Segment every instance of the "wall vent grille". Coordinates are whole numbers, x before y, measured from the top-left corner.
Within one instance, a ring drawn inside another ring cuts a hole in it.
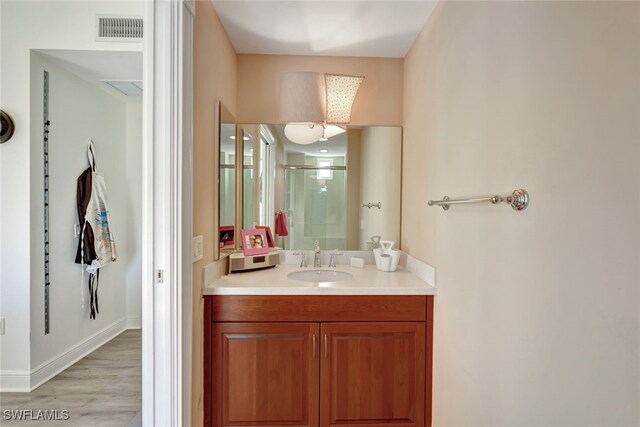
[[[107,16],[101,15],[103,16],[97,16],[97,40],[102,41],[142,41],[143,35],[143,19],[138,17]]]

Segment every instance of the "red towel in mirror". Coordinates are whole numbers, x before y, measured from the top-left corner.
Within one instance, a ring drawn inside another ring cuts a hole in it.
[[[286,213],[282,211],[281,211],[277,214],[275,224],[275,231],[278,236],[288,236],[288,230]]]

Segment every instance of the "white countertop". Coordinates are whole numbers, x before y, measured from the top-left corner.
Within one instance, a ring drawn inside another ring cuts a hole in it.
[[[353,267],[349,265],[339,265],[335,270],[349,272],[353,277],[345,281],[333,282],[307,282],[290,279],[286,276],[292,272],[307,270],[318,270],[310,267],[305,269],[294,265],[280,264],[273,268],[251,272],[235,273],[224,276],[214,281],[203,289],[203,295],[436,295],[436,288],[412,273],[403,268],[399,268],[394,272],[386,272],[378,271],[374,265],[366,265],[364,269]]]

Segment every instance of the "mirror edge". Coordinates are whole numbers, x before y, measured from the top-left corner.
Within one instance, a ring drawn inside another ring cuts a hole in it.
[[[223,256],[220,247],[220,212],[221,200],[220,181],[221,173],[220,160],[221,138],[221,126],[223,122],[222,117],[224,111],[230,119],[230,122],[234,124],[236,137],[235,147],[236,153],[238,145],[237,132],[238,127],[234,116],[224,104],[221,100],[217,100],[214,104],[214,150],[213,163],[217,170],[215,177],[214,188],[218,196],[213,198],[214,204],[213,208],[214,224],[213,235],[214,245],[213,260],[217,261],[229,255],[230,252],[226,252]],[[234,229],[234,245],[233,252],[237,249],[240,239]],[[234,206],[235,207],[238,195],[237,180],[237,173],[236,176],[236,184]],[[234,213],[234,221],[237,217],[235,211]],[[237,167],[237,155],[236,157],[236,169]]]

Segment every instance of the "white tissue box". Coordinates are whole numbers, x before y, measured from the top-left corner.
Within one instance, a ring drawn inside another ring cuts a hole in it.
[[[365,260],[362,258],[355,257],[351,257],[350,260],[350,264],[352,267],[363,268],[365,267]]]

